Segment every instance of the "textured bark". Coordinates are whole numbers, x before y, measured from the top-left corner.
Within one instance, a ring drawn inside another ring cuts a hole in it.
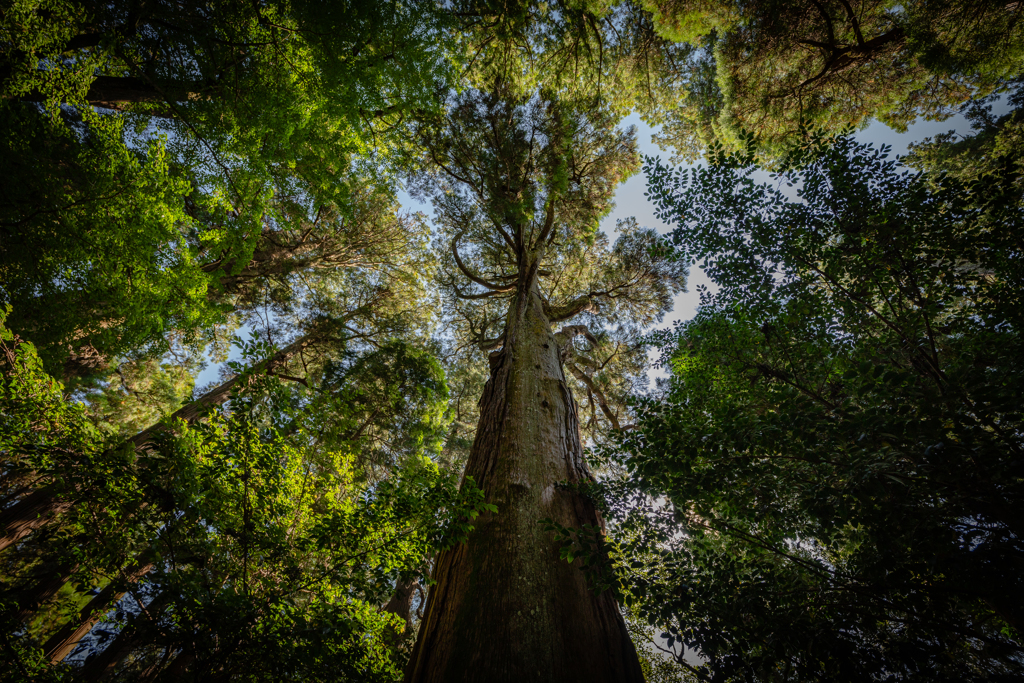
[[[491,375],[481,400],[478,430],[466,470],[485,491],[488,501],[498,506],[498,513],[480,515],[467,542],[439,555],[426,610],[406,676],[407,683],[479,681],[492,683],[533,681],[642,682],[644,676],[615,599],[607,592],[596,596],[587,586],[582,571],[559,558],[559,547],[538,521],[548,517],[568,527],[601,524],[597,511],[583,496],[556,486],[560,482],[578,483],[591,479],[583,461],[576,406],[567,386],[551,324],[535,286],[518,294],[507,323],[505,346],[491,357]]]
[[[147,560],[130,571],[123,581],[113,580],[97,594],[78,614],[47,640],[43,647],[45,655],[52,665],[63,660],[92,629],[110,608],[114,605],[125,595],[128,584],[135,583],[153,569],[155,565]]]
[[[417,579],[406,581],[399,580],[396,584],[395,592],[382,610],[394,614],[403,620],[404,626],[402,631],[396,632],[391,644],[395,647],[402,642],[404,635],[410,631],[412,627],[411,607],[412,599],[418,584]]]
[[[61,514],[71,506],[71,501],[56,499],[55,494],[55,487],[47,486],[34,491],[0,512],[0,529],[4,530],[0,542],[0,551],[15,543]]]

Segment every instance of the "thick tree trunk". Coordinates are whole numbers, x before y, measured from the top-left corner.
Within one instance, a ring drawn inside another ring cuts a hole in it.
[[[559,558],[559,546],[538,522],[547,517],[568,527],[601,524],[593,505],[577,493],[556,486],[561,482],[577,483],[590,479],[583,461],[575,403],[566,384],[557,346],[539,296],[533,287],[524,306],[514,306],[506,327],[505,347],[491,357],[491,374],[480,403],[480,422],[466,471],[485,490],[488,501],[498,506],[498,513],[480,515],[467,542],[439,555],[426,610],[406,676],[409,683],[478,681],[492,683],[533,681],[643,682],[643,673],[616,602],[608,592],[596,596],[587,586],[581,570]]]
[[[136,582],[156,566],[150,561],[144,561],[132,570],[123,580],[114,580],[109,583],[73,618],[47,640],[43,647],[44,653],[52,665],[63,660],[92,629],[110,608],[114,605],[125,595],[128,585]]]

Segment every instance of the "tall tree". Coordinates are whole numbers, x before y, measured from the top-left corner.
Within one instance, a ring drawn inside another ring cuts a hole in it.
[[[640,402],[637,428],[622,436],[624,462],[634,476],[610,500],[625,552],[620,567],[647,620],[665,629],[670,644],[698,650],[703,661],[689,661],[697,681],[867,680],[874,677],[900,681],[1010,680],[1021,677],[1024,535],[1020,412],[1022,303],[1019,168],[1013,163],[983,164],[990,172],[965,184],[950,175],[930,178],[901,171],[885,152],[844,138],[797,155],[770,184],[753,180],[753,154],[714,157],[718,164],[688,172],[651,163],[647,172],[659,215],[676,226],[669,239],[689,257],[700,262],[719,289],[703,292],[697,317],[663,338],[671,380],[665,395]]]
[[[437,557],[428,603],[407,675],[409,681],[474,680],[512,680],[542,676],[563,680],[640,681],[643,676],[616,602],[609,593],[591,593],[580,570],[562,559],[558,545],[541,524],[542,518],[573,526],[602,524],[590,501],[573,488],[590,480],[581,445],[577,409],[562,364],[576,336],[597,336],[591,327],[604,321],[657,319],[669,308],[672,294],[682,286],[684,270],[669,258],[652,232],[627,230],[613,250],[597,237],[598,220],[609,211],[616,184],[635,170],[637,161],[632,131],[615,131],[611,114],[597,105],[576,109],[542,97],[517,98],[494,93],[471,91],[451,99],[448,116],[419,131],[437,172],[424,183],[434,199],[440,233],[441,274],[452,313],[461,319],[463,334],[489,353],[490,376],[480,398],[479,420],[466,471],[484,490],[493,511],[480,516],[466,543]]]
[[[231,382],[231,408],[205,421],[143,436],[150,453],[136,465],[122,457],[118,469],[106,464],[113,495],[78,501],[60,521],[1,555],[6,674],[44,662],[35,646],[46,642],[45,659],[59,663],[79,641],[96,656],[38,674],[43,679],[67,673],[80,680],[95,680],[111,674],[144,680],[173,671],[213,669],[250,680],[279,676],[324,677],[324,672],[343,670],[354,677],[394,678],[401,664],[390,646],[395,619],[378,611],[397,577],[421,574],[423,558],[458,539],[482,503],[482,494],[469,483],[458,495],[456,473],[440,471],[429,459],[440,449],[447,392],[443,374],[428,353],[394,341],[326,364],[300,381],[268,375],[312,346],[299,344],[287,350],[288,359],[270,356],[269,344],[251,343],[243,354],[250,369]],[[58,386],[42,374],[29,345],[19,344],[5,366],[5,389],[24,387],[30,380],[47,392],[35,401],[17,393],[3,393],[9,427],[35,423],[37,442],[58,447],[63,437],[59,426],[39,419],[71,416],[72,428],[89,430],[80,409],[62,398]],[[80,451],[76,477],[105,463]],[[387,475],[378,475],[385,446],[389,458]],[[97,583],[102,589],[94,600],[82,592]],[[64,627],[54,621],[63,612],[75,615]],[[105,614],[108,627],[92,630]],[[67,574],[80,591],[68,590]]]
[[[0,125],[5,173],[23,180],[0,194],[0,300],[15,305],[7,325],[36,343],[50,365],[68,360],[67,377],[103,370],[115,357],[147,347],[158,353],[165,350],[168,330],[193,338],[224,318],[225,290],[237,293],[257,275],[346,262],[358,240],[349,242],[339,254],[335,226],[356,222],[368,195],[387,186],[390,165],[404,144],[400,129],[410,110],[430,110],[437,82],[449,83],[458,60],[445,27],[451,18],[432,5],[360,3],[328,8],[316,3],[84,3],[76,6],[33,1],[5,9],[0,18],[4,39],[0,57]]]
[[[744,131],[757,133],[765,150],[775,155],[804,138],[804,127],[825,128],[833,132],[864,125],[873,117],[900,131],[920,116],[937,120],[953,115],[964,101],[1002,88],[1020,74],[1024,44],[1024,15],[1017,4],[970,1],[923,0],[893,4],[884,0],[800,0],[780,2],[735,2],[731,0],[645,0],[643,4],[652,12],[654,25],[663,37],[693,46],[688,58],[677,64],[681,95],[668,101],[654,118],[665,125],[660,138],[690,158],[714,140],[737,148]]]

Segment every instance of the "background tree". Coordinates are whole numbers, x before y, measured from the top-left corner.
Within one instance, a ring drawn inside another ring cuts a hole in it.
[[[7,324],[36,343],[51,369],[69,358],[66,377],[104,371],[120,354],[166,351],[168,330],[191,342],[225,318],[225,297],[257,277],[303,268],[343,265],[359,248],[359,238],[339,240],[338,227],[365,219],[368,205],[390,203],[373,195],[388,194],[389,163],[401,153],[400,125],[410,108],[430,109],[437,81],[449,82],[457,57],[446,49],[445,15],[427,7],[364,5],[335,9],[303,4],[155,3],[20,4],[5,10],[0,22],[5,37],[0,69],[5,171],[24,180],[7,188],[1,201],[3,240],[0,249],[4,301],[15,306]]]
[[[883,675],[892,680],[1009,680],[1020,676],[1022,603],[1020,491],[1020,274],[1018,232],[1020,198],[1016,165],[1008,164],[965,185],[949,175],[931,179],[903,172],[881,151],[843,138],[799,155],[768,185],[752,181],[753,155],[716,156],[712,166],[675,172],[652,160],[647,168],[659,215],[676,226],[670,238],[687,259],[699,260],[719,290],[702,292],[698,317],[661,337],[672,379],[663,397],[639,401],[637,428],[622,435],[621,450],[632,477],[608,498],[623,545],[619,567],[643,617],[666,630],[667,645],[695,649],[702,659],[686,665],[698,680],[858,680]]]
[[[643,3],[653,14],[653,22],[661,36],[693,46],[688,62],[679,62],[683,91],[652,119],[664,124],[660,140],[690,158],[714,140],[738,148],[744,131],[755,132],[768,153],[777,154],[804,137],[803,128],[822,128],[834,132],[864,125],[873,117],[900,131],[920,115],[930,119],[948,118],[967,100],[1001,89],[1020,73],[1022,38],[1021,10],[1017,5],[968,2],[923,1],[897,4],[873,0],[734,3],[729,1],[650,0]]]

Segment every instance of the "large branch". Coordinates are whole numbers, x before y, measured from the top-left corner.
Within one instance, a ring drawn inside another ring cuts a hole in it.
[[[498,293],[515,291],[516,287],[514,284],[503,286],[490,282],[472,273],[463,263],[458,252],[457,243],[461,233],[452,238],[451,245],[451,250],[458,268],[472,281]]]
[[[502,296],[506,292],[494,291],[489,291],[478,294],[464,294],[453,282],[451,285],[457,297],[464,300],[478,300],[498,296]]]
[[[164,92],[145,80],[133,77],[98,76],[93,81],[85,97],[86,102],[93,106],[116,110],[122,110],[126,105],[140,103],[158,103],[167,102],[169,94],[171,100],[183,102],[209,96],[194,89],[195,84],[185,87],[177,87]],[[34,91],[18,98],[22,101],[33,102],[43,102],[48,98],[40,91]],[[169,116],[169,113],[161,112],[159,116]]]
[[[504,333],[498,337],[490,339],[483,339],[477,343],[481,351],[487,352],[498,348],[504,345],[505,339]]]
[[[584,336],[592,345],[596,346],[598,341],[587,325],[578,324],[580,325],[572,325],[564,326],[555,334],[556,338],[564,338],[568,343],[568,340],[577,336]]]
[[[847,47],[833,50],[831,57],[827,59],[819,73],[801,82],[797,89],[801,89],[816,82],[828,76],[840,73],[861,63],[875,58],[876,54],[891,44],[901,42],[906,38],[902,28],[896,27],[888,32],[867,41],[860,45]],[[810,44],[810,41],[797,41],[802,42]]]
[[[534,246],[539,246],[543,244],[552,230],[554,225],[555,211],[554,202],[555,204],[555,197],[551,195],[548,199],[544,225],[540,234]]]
[[[546,307],[546,311],[548,318],[551,323],[556,323],[571,318],[580,313],[591,309],[593,305],[593,299],[591,294],[586,294],[578,297],[564,306],[558,307]]]

